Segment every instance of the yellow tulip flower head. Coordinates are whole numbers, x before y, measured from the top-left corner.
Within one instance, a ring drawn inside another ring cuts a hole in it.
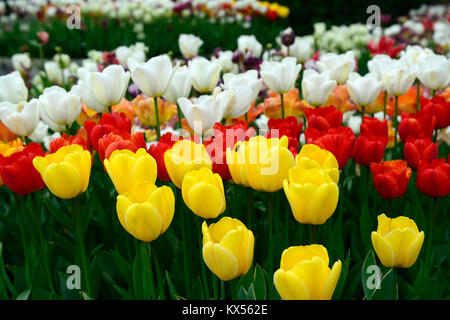
[[[217,174],[214,174],[209,168],[203,167],[202,169],[189,171],[184,177],[182,184],[182,196],[189,209],[195,214],[205,219],[209,219],[216,218],[219,214],[223,213],[226,207],[226,203],[223,184],[221,177]]]
[[[77,197],[87,189],[89,182],[91,167],[91,156],[90,152],[85,150],[78,144],[74,144],[59,148],[55,153],[49,154],[44,157],[37,156],[33,160],[33,165],[40,174],[48,189],[56,196],[63,199],[69,199]]]
[[[158,187],[151,183],[145,182],[134,186],[131,192],[118,195],[116,208],[119,220],[124,229],[137,239],[146,242],[153,241],[166,231],[170,225],[174,216],[175,204],[175,200],[172,189],[166,186]]]
[[[262,136],[257,136],[249,139],[249,141],[236,143],[233,151],[227,150],[226,156],[231,175],[235,183],[251,187],[256,190],[267,192],[274,192],[281,189],[283,180],[288,176],[288,172],[290,168],[294,167],[295,161],[292,154],[288,148],[288,139],[285,135],[281,139],[275,138],[266,138]]]
[[[195,143],[191,140],[185,139],[174,144],[172,148],[166,151],[164,155],[164,160],[168,174],[171,180],[178,188],[182,187],[183,179],[187,172],[205,167],[211,169],[212,169],[212,162],[208,154],[204,145]]]
[[[296,166],[302,168],[307,169],[320,168],[330,175],[333,181],[337,184],[339,181],[339,166],[337,160],[333,154],[327,150],[323,149],[318,146],[314,144],[305,144],[301,149],[299,153],[295,158]]]
[[[202,226],[203,240],[203,248],[202,252],[204,261],[210,270],[223,281],[227,281],[246,274],[252,265],[254,246],[254,235],[241,221],[227,217],[223,217],[220,221],[209,226],[204,221]]]
[[[372,232],[371,237],[373,246],[378,257],[383,265],[387,267],[393,267],[408,268],[412,266],[416,261],[422,246],[424,239],[424,231],[419,232],[417,225],[412,219],[402,216],[392,219],[387,217],[384,213],[378,216],[378,226],[377,231]]]
[[[333,214],[337,206],[339,195],[339,188],[324,169],[316,168],[310,170],[296,167],[289,170],[289,177],[283,181],[283,185],[286,196],[289,202],[294,216],[297,221],[304,224],[308,224],[319,225],[325,223],[328,218]]]
[[[329,258],[327,250],[324,246],[314,244],[306,246],[293,246],[283,251],[281,260],[280,267],[274,274],[274,283],[276,288],[282,299],[287,300],[330,300],[336,287],[341,272],[342,264],[340,260],[334,263],[332,269],[329,268]]]
[[[111,154],[110,158],[104,160],[104,165],[119,195],[131,191],[134,185],[146,182],[153,184],[155,183],[157,175],[157,165],[155,159],[143,148],[141,148],[135,153],[128,149],[116,150]]]

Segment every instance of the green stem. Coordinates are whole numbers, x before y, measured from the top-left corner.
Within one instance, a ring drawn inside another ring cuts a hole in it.
[[[159,292],[159,297],[161,300],[165,300],[165,296],[163,280],[159,258],[155,248],[152,249],[151,252],[155,266],[156,273],[158,286]],[[149,245],[150,247],[150,242]],[[165,269],[164,272],[165,274]]]
[[[181,135],[182,123],[182,119],[183,115],[181,109],[178,104],[177,102],[178,117],[178,121],[180,132]]]
[[[158,106],[158,102],[157,97],[154,97],[155,114],[156,122],[156,128],[157,140],[159,141],[161,136],[160,129],[159,115]]]
[[[89,267],[88,260],[85,249],[85,245],[83,233],[82,226],[80,218],[80,212],[79,207],[78,198],[71,199],[72,209],[72,214],[74,223],[76,230],[76,240],[78,249],[80,250],[79,253],[81,260],[82,277],[85,283],[85,288],[89,297],[93,298],[90,284],[89,273]]]
[[[383,114],[385,120],[386,118],[386,111],[387,101],[388,93],[387,91],[383,92],[385,93],[384,96],[384,103],[383,107],[384,115]]]
[[[16,194],[14,194],[17,208],[17,214],[19,225],[21,237],[22,244],[24,252],[24,257],[25,261],[24,265],[25,271],[25,279],[27,287],[30,288],[32,287],[32,277],[31,273],[30,264],[29,266],[30,261],[27,248],[28,248],[26,237],[26,231],[24,223],[24,221],[22,213],[22,207],[20,203],[23,200]]]
[[[416,101],[416,112],[418,112],[420,108],[420,80],[418,79],[416,79],[417,90]]]
[[[267,193],[267,200],[268,220],[268,225],[269,245],[269,249],[268,256],[269,254],[269,259],[268,263],[270,268],[269,271],[271,274],[273,271],[273,224],[272,195],[269,191],[269,193]]]
[[[225,292],[225,284],[223,280],[221,280],[221,289],[220,300],[225,300],[226,295]]]
[[[205,299],[209,299],[210,295],[209,294],[209,289],[205,264],[203,261],[201,264],[201,268],[202,280],[204,285],[205,293]],[[200,223],[199,218],[195,217],[195,220],[196,228],[195,232],[198,236],[198,241],[200,249],[200,253],[202,252],[201,247],[202,249],[202,244],[201,227]],[[200,254],[201,256],[201,260],[203,260],[202,258],[202,254]]]
[[[181,194],[180,189],[177,188],[177,198],[178,206],[179,210],[176,211],[179,212],[180,216],[180,220],[182,227],[182,241],[181,241],[183,249],[184,276],[185,290],[186,298],[188,298],[190,294],[189,274],[188,253],[187,247],[188,241],[186,229],[185,213],[182,209],[182,198]]]
[[[426,264],[431,270],[432,258],[432,242],[434,226],[435,212],[435,204],[436,198],[431,198],[430,208],[430,212],[429,214],[431,215],[429,223],[429,227],[428,236],[427,235],[428,240],[426,252]]]
[[[218,300],[218,292],[217,277],[213,274],[215,273],[211,273],[211,275],[213,286],[213,294],[214,300]]]
[[[300,101],[303,100],[302,87],[302,82],[304,70],[303,65],[300,71],[300,78],[299,80],[300,84],[299,89]]]
[[[395,149],[397,146],[397,140],[398,122],[398,118],[397,120],[398,112],[398,96],[395,96],[395,115],[393,120],[393,124],[395,128],[395,135],[394,139],[395,143]]]
[[[284,95],[282,92],[280,95],[281,105],[282,120],[283,119],[285,118],[284,103]]]
[[[432,90],[432,98],[434,98],[436,93],[436,90]]]
[[[246,113],[244,114],[245,120],[247,123],[248,121],[248,114]]]
[[[31,197],[35,214],[34,216],[39,238],[41,250],[42,260],[44,264],[44,268],[48,282],[51,293],[55,293],[54,285],[49,266],[49,264],[47,252],[47,244],[44,239],[42,230],[40,222],[40,211],[38,205],[37,207],[36,197],[34,194],[30,194]]]
[[[247,227],[251,229],[252,228],[252,224],[253,206],[253,196],[251,188],[247,187],[246,186],[247,200]]]
[[[316,242],[316,225],[311,224],[310,226],[311,232],[311,244],[315,244]]]
[[[146,251],[147,253],[144,257],[148,258],[148,262],[149,270],[145,270],[146,265],[144,262],[142,270],[144,272],[148,272],[149,274],[149,278],[148,276],[149,281],[149,285],[151,293],[151,295],[150,299],[158,300],[160,298],[156,295],[154,279],[153,277],[152,258],[153,251],[151,247],[151,243],[149,242],[144,242],[140,241],[143,247],[143,251]]]

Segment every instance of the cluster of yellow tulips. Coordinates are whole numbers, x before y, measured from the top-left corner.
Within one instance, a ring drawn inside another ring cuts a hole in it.
[[[335,211],[339,198],[339,165],[332,153],[312,144],[306,144],[295,158],[287,148],[287,138],[266,138],[259,136],[236,144],[233,150],[228,149],[226,155],[232,177],[236,183],[264,192],[274,192],[283,188],[295,219],[301,224],[323,225]],[[127,149],[113,151],[109,159],[105,159],[104,166],[118,194],[116,208],[119,221],[125,230],[137,239],[147,243],[155,240],[169,228],[175,213],[175,195],[169,186],[156,187],[157,163],[143,148],[133,152]],[[226,210],[226,200],[222,178],[211,170],[212,162],[204,146],[189,140],[181,140],[163,155],[170,178],[179,189],[186,206],[196,215],[206,220],[216,218]],[[318,244],[286,248],[282,254],[280,267],[274,274],[274,284],[282,299],[331,299],[341,272],[342,264],[339,259],[330,269],[327,248]],[[203,248],[202,253],[206,266],[224,282],[246,274],[252,265],[255,238],[252,231],[236,218],[224,217],[208,226],[205,220],[201,227]],[[56,153],[34,158],[33,163],[50,191],[56,196],[63,199],[72,199],[84,192],[88,186],[92,161],[91,154],[77,144],[60,148]],[[408,268],[415,263],[424,240],[424,231],[419,231],[414,221],[406,217],[388,218],[383,214],[378,217],[378,229],[371,234],[374,249],[384,266]]]

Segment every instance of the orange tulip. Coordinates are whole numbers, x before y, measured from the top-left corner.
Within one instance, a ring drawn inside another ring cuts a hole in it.
[[[356,105],[352,102],[349,99],[349,95],[345,84],[341,85],[339,85],[335,87],[335,88],[332,92],[328,100],[323,107],[329,106],[333,106],[337,109],[343,112],[350,111],[356,109]]]
[[[149,126],[156,126],[156,119],[155,114],[154,99],[142,95],[138,95],[131,103],[132,108],[133,107],[135,113],[143,124]],[[161,124],[169,120],[173,116],[177,113],[177,109],[176,105],[170,103],[158,97],[158,105],[159,123]]]
[[[119,113],[124,113],[126,117],[132,121],[133,122],[135,115],[135,113],[132,105],[130,101],[129,101],[124,98],[119,104],[112,106],[112,112]]]
[[[285,117],[292,116],[296,117],[300,117],[304,115],[305,104],[302,104],[299,97],[299,91],[296,87],[290,91],[284,94],[284,103]],[[264,114],[269,118],[276,119],[281,119],[281,102],[280,95],[273,93],[275,92],[269,91],[269,98],[265,99],[262,105],[264,110]]]

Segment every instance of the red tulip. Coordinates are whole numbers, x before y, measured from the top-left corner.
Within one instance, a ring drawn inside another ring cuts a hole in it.
[[[224,126],[219,123],[216,123],[213,128],[214,132],[214,137],[209,137],[203,141],[207,151],[212,161],[212,171],[219,174],[223,180],[227,180],[231,179],[231,175],[229,171],[229,168],[226,162],[226,149],[228,148],[232,149],[238,141],[248,141],[249,138],[255,136],[255,131],[253,127],[248,128],[248,123],[244,121],[240,121],[230,126]]]
[[[374,55],[379,54],[386,54],[390,56],[392,58],[396,58],[399,53],[404,49],[405,45],[403,44],[402,44],[395,46],[395,40],[389,37],[385,36],[382,36],[378,42],[373,41],[369,41],[367,46],[368,46],[369,51]]]
[[[417,169],[420,161],[430,162],[438,157],[438,143],[432,143],[431,139],[429,138],[416,139],[412,137],[408,137],[404,146],[404,157],[408,164],[412,169]]]
[[[88,138],[90,143],[97,152],[98,150],[98,140],[102,138],[105,135],[111,133],[122,136],[126,139],[131,131],[131,123],[124,113],[108,113],[103,115],[98,124],[92,121],[88,120],[85,121],[85,127],[88,134]]]
[[[404,143],[408,137],[421,138],[431,138],[435,127],[436,121],[436,117],[429,115],[431,114],[421,109],[418,113],[411,114],[404,112],[402,114],[402,119],[398,127],[398,132],[401,139]]]
[[[91,151],[89,145],[87,141],[81,137],[76,135],[74,136],[68,136],[67,134],[63,134],[61,137],[57,138],[50,142],[49,149],[50,149],[50,153],[54,153],[60,148],[68,145],[77,144],[83,147],[84,150]]]
[[[157,172],[158,178],[162,181],[170,181],[170,178],[166,169],[164,161],[164,155],[165,151],[171,149],[174,144],[183,138],[178,137],[169,132],[161,136],[160,140],[157,144],[152,144],[148,150],[148,153],[156,160],[157,164]]]
[[[439,129],[441,128],[445,128],[450,125],[450,102],[447,102],[443,97],[439,96],[435,96],[432,100],[422,97],[420,100],[421,105],[421,109],[425,112],[436,118],[436,122],[435,126]]]
[[[356,140],[355,146],[353,154],[354,160],[360,165],[365,166],[369,166],[373,162],[379,162],[383,159],[386,145],[388,140],[387,135],[386,137],[382,137],[371,135],[360,135]]]
[[[370,167],[375,188],[382,197],[386,199],[391,199],[403,196],[407,188],[411,174],[411,169],[407,166],[407,162],[403,160],[394,160],[390,161],[386,161],[378,163],[371,163]]]
[[[0,155],[0,174],[6,186],[7,186],[15,193],[19,194],[20,196],[24,196],[32,192],[45,188],[45,185],[39,173],[35,168],[33,164],[33,159],[37,156],[44,156],[44,152],[40,144],[34,143],[29,143],[22,151],[14,153],[7,157]]]
[[[356,138],[352,130],[348,127],[339,127],[337,128],[331,128],[326,131],[320,131],[314,128],[307,128],[305,131],[305,138],[307,143],[312,143],[318,145],[318,146],[331,152],[336,158],[339,164],[339,168],[343,170],[352,156]]]
[[[325,131],[331,128],[335,128],[341,126],[343,116],[343,112],[336,109],[333,105],[328,107],[316,108],[306,108],[305,112],[308,122],[308,128],[313,128],[317,129],[321,131]]]
[[[284,136],[288,137],[289,144],[288,145],[288,149],[293,153],[294,157],[297,155],[299,147],[299,141],[300,134],[302,130],[302,123],[297,121],[297,118],[291,116],[288,117],[283,119],[269,119],[268,123],[269,131],[266,135],[267,138],[273,137],[277,137],[282,138],[280,137]]]
[[[419,162],[417,174],[416,185],[419,191],[426,195],[430,197],[442,197],[450,195],[450,164],[446,160],[442,158],[443,159],[436,159],[430,162],[424,161]]]
[[[360,135],[372,135],[380,137],[388,137],[388,127],[387,120],[380,121],[379,119],[372,117],[370,117],[364,116],[363,121],[360,127]]]
[[[142,148],[146,149],[146,145],[143,133],[142,132],[138,132],[133,135],[129,136],[124,139],[123,136],[117,135],[111,132],[98,140],[98,150],[99,156],[102,162],[110,157],[113,151],[117,150],[128,149],[135,153],[138,149]]]

